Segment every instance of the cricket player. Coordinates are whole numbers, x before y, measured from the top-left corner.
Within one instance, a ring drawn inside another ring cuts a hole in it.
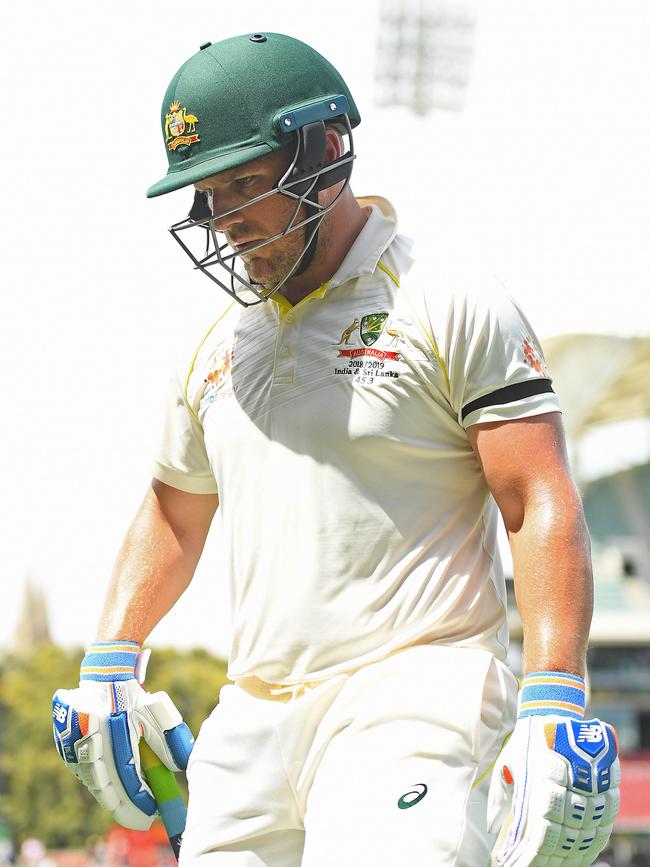
[[[411,244],[398,231],[394,208],[382,197],[355,198],[350,187],[358,109],[341,75],[320,54],[296,39],[276,33],[254,33],[203,45],[176,73],[163,99],[162,133],[170,168],[147,195],[190,189],[191,212],[171,232],[198,269],[230,296],[226,310],[191,351],[171,390],[163,439],[149,490],[120,550],[96,636],[82,663],[80,688],[54,694],[54,740],[65,763],[122,825],[147,829],[158,807],[142,773],[137,745],[142,736],[172,771],[187,767],[190,797],[181,857],[183,867],[394,867],[398,865],[488,866],[499,829],[510,822],[494,857],[499,865],[590,865],[607,843],[618,808],[619,767],[614,729],[600,720],[585,720],[585,657],[592,606],[589,542],[579,495],[570,475],[558,402],[534,329],[497,281],[412,270]],[[215,514],[222,525],[233,628],[228,684],[195,743],[168,695],[144,691],[141,644],[189,585]],[[499,510],[509,534],[524,637],[524,676],[520,685],[507,667],[506,596],[495,536]]]

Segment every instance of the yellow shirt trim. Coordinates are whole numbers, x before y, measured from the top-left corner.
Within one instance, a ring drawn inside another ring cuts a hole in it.
[[[269,300],[273,302],[277,305],[280,318],[284,319],[286,315],[296,310],[302,305],[311,300],[315,299],[319,300],[323,298],[329,287],[331,282],[331,278],[320,286],[312,291],[294,305],[283,295],[279,292],[271,296]]]
[[[188,390],[189,382],[199,351],[213,330],[232,308],[236,302],[232,301],[229,305],[205,333],[201,339],[193,355],[184,383],[183,394],[185,402],[191,414],[202,428],[202,426],[197,415],[189,401],[188,394]]]
[[[435,340],[432,333],[427,328],[420,317],[414,304],[407,291],[403,290],[406,298],[411,308],[413,313],[432,348],[432,349],[444,375],[449,393],[451,393],[450,381],[447,369],[441,356]]]
[[[420,326],[424,332],[432,348],[444,374],[448,389],[450,390],[450,381],[446,367],[441,357],[437,346],[433,336],[425,326],[418,314],[416,309],[409,295],[405,291],[405,295]],[[399,279],[379,260],[378,267],[391,278],[398,288],[401,288]]]
[[[486,769],[481,776],[477,778],[474,782],[471,787],[473,789],[477,788],[480,784],[493,770],[498,760],[498,756]],[[510,731],[505,737],[503,741],[499,753],[505,746],[512,734]]]
[[[400,288],[400,283],[399,278],[395,275],[380,261],[377,263],[379,268],[391,278],[398,288]]]

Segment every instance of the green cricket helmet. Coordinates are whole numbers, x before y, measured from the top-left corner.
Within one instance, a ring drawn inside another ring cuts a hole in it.
[[[147,197],[155,197],[195,183],[223,171],[236,168],[265,155],[292,146],[293,160],[272,191],[224,213],[213,214],[206,194],[197,191],[188,217],[171,227],[170,232],[200,270],[243,305],[265,301],[289,279],[307,269],[313,258],[320,222],[338,200],[349,180],[355,155],[351,130],[361,121],[352,96],[341,75],[323,56],[301,41],[285,35],[273,33],[254,33],[206,44],[179,69],[169,85],[162,105],[161,124],[169,165],[167,175],[147,190]],[[287,227],[272,237],[262,241],[249,252],[302,228],[306,239],[301,253],[281,281],[270,288],[252,282],[236,262],[237,254],[218,238],[211,222],[271,195],[283,195],[295,200],[296,206]],[[349,150],[332,163],[325,164],[326,124],[335,124],[349,139]],[[319,205],[318,192],[345,181],[334,201],[326,206]],[[205,242],[199,253],[188,232],[205,230]],[[221,281],[218,267],[229,273],[229,286]],[[249,301],[251,291],[257,300]]]

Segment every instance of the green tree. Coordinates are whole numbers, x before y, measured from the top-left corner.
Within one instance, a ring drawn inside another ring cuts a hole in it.
[[[64,767],[52,740],[51,697],[57,687],[74,687],[78,682],[81,649],[63,650],[52,644],[37,649],[28,657],[7,657],[0,666],[0,722],[2,729],[0,748],[0,812],[19,840],[27,836],[38,836],[50,849],[82,845],[88,835],[103,834],[112,823],[112,817],[97,804],[89,793]],[[161,649],[154,652],[146,687],[152,691],[162,689],[169,692],[195,734],[216,703],[221,685],[226,682],[224,662],[200,649],[180,652],[172,649]]]

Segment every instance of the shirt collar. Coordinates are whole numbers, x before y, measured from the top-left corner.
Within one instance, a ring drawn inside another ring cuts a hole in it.
[[[385,199],[376,195],[357,199],[360,206],[369,213],[368,219],[337,270],[327,284],[328,289],[363,275],[374,273],[380,258],[397,234],[397,219],[393,206]]]
[[[368,218],[336,272],[331,278],[300,301],[294,306],[281,294],[277,293],[270,298],[281,319],[309,299],[317,298],[322,299],[330,289],[363,275],[374,273],[381,257],[397,236],[397,217],[393,207],[388,200],[378,196],[369,196],[356,199],[360,206],[368,212]],[[408,270],[411,261],[408,252],[411,242],[407,242],[405,251],[404,270]]]

